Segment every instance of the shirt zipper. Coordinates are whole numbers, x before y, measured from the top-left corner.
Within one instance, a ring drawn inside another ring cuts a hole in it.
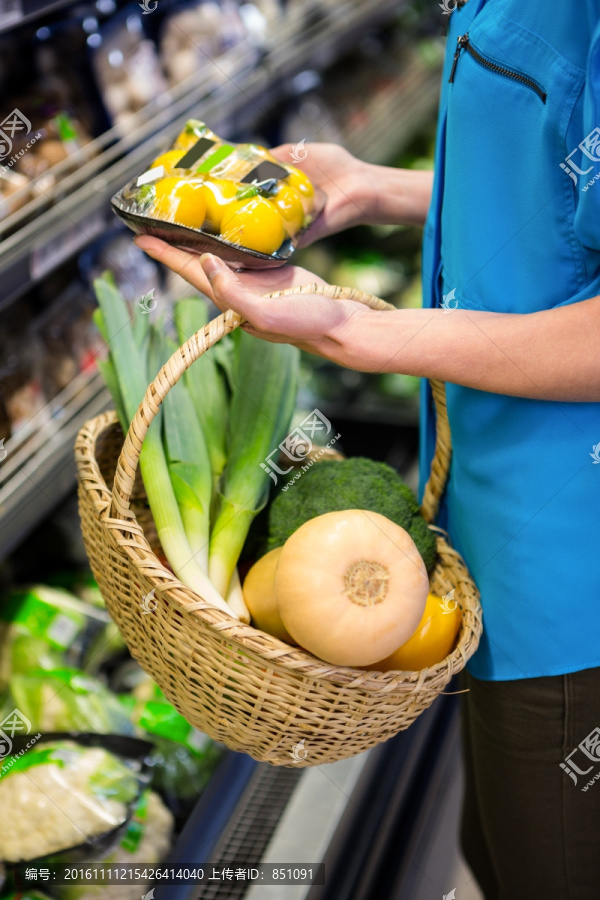
[[[458,37],[457,42],[457,47],[454,56],[453,63],[449,79],[449,83],[453,83],[458,62],[460,55],[462,49],[466,50],[480,65],[505,77],[512,79],[525,85],[535,92],[540,98],[545,105],[547,94],[534,80],[523,74],[492,62],[481,55],[473,46],[470,41],[469,34],[467,33]]]

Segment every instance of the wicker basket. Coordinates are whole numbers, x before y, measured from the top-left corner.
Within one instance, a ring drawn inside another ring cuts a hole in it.
[[[199,356],[243,321],[229,310],[188,340],[170,359],[149,387],[124,441],[115,413],[105,413],[84,424],[75,445],[83,537],[92,568],[109,611],[134,657],[159,685],[168,699],[192,725],[229,747],[275,765],[310,766],[352,757],[407,728],[433,701],[476,650],[481,632],[481,612],[477,590],[462,560],[437,531],[438,561],[430,580],[432,591],[442,596],[453,589],[464,614],[457,647],[443,662],[418,672],[376,672],[331,665],[227,615],[184,586],[159,559],[160,546],[136,467],[144,436],[165,395]],[[451,449],[443,383],[433,383],[437,414],[436,450],[422,508],[426,520],[432,522],[447,478]],[[376,309],[391,309],[385,302],[361,292],[327,286],[315,289],[331,297],[356,300]],[[156,603],[152,615],[145,614],[141,600],[153,590]],[[314,285],[277,292],[271,296],[315,291]]]

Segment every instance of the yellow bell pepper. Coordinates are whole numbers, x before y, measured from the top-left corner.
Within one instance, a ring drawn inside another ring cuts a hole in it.
[[[409,640],[385,659],[363,668],[379,671],[415,671],[432,666],[444,659],[454,649],[462,618],[462,612],[455,600],[446,600],[429,592],[423,616],[417,628]]]

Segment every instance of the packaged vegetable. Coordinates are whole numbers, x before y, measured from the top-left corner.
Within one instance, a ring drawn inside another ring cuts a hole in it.
[[[99,747],[83,747],[72,741],[58,740],[38,743],[18,758],[13,757],[13,765],[0,779],[0,805],[5,821],[10,822],[10,827],[0,830],[0,859],[9,862],[32,859],[74,847],[117,828],[127,820],[130,806],[138,797],[141,789],[135,765]]]
[[[106,611],[86,603],[66,590],[42,585],[34,585],[24,588],[15,588],[3,597],[0,603],[0,640],[2,644],[11,643],[14,635],[22,634],[45,642],[52,653],[60,655],[66,664],[78,664],[85,650],[96,636],[104,631],[110,620]]]
[[[31,194],[31,180],[21,173],[5,168],[0,179],[0,221],[8,216],[12,213],[26,205],[30,198]]]
[[[34,670],[22,675],[13,675],[8,686],[8,693],[3,700],[2,709],[8,711],[15,707],[30,721],[33,729],[43,732],[92,732],[102,734],[132,735],[134,728],[128,716],[117,699],[101,682],[74,669],[63,668],[48,671]]]
[[[167,84],[162,74],[155,44],[144,35],[142,15],[135,7],[130,7],[115,15],[101,28],[92,61],[95,77],[107,111],[115,125],[123,125],[135,113],[167,91]]]
[[[232,59],[223,58],[224,51],[245,41],[245,31],[238,4],[225,0],[219,3],[194,0],[190,3],[179,4],[175,11],[168,13],[161,25],[159,42],[161,63],[170,88],[193,76],[197,79],[209,76],[212,81],[223,81],[228,75],[228,63],[237,65],[239,72],[239,53]],[[255,55],[250,55],[248,62],[252,62]]]
[[[61,655],[55,650],[42,638],[19,632],[15,629],[0,624],[0,689],[4,689],[12,676],[26,674],[33,670],[40,670],[47,671],[60,668],[62,661]]]
[[[178,823],[183,824],[192,811],[198,800],[224,755],[226,748],[205,737],[204,745],[201,752],[168,739],[152,736],[154,747],[150,757],[150,763],[152,767],[152,785],[162,796],[177,819]]]
[[[146,789],[141,795],[117,847],[100,860],[95,860],[96,864],[155,865],[163,861],[171,845],[174,821],[172,815],[155,792]],[[86,885],[60,886],[56,892],[59,900],[94,900],[107,892],[106,886],[87,884]],[[141,880],[135,885],[116,885],[109,888],[111,900],[139,900],[140,889],[147,883]]]
[[[149,168],[112,198],[113,211],[136,233],[156,235],[173,244],[200,253],[210,250],[232,265],[258,268],[283,264],[290,258],[299,237],[310,225],[322,206],[323,198],[317,195],[308,177],[298,168],[279,162],[266,148],[253,144],[236,144],[222,140],[202,122],[191,119],[186,125],[171,148],[156,158]]]
[[[134,661],[130,660],[115,673],[118,691],[128,691],[119,695],[119,699],[131,720],[154,745],[150,759],[153,789],[158,790],[179,822],[183,822],[189,814],[224,754],[225,748],[191,726],[168,701],[156,683],[146,675]]]
[[[201,757],[213,742],[209,737],[191,726],[167,699],[157,684],[147,676],[136,687],[132,693],[119,695],[118,699],[133,724],[142,729],[149,735],[162,737],[186,747]]]
[[[49,646],[44,636],[33,637],[28,629],[23,635],[12,629],[12,640],[0,639],[0,686],[6,681],[10,674],[24,674],[32,668],[52,669],[60,667],[65,661],[76,662],[81,670],[92,676],[121,656],[125,650],[126,646],[115,623],[108,617],[102,595],[90,570],[72,570],[55,572],[49,579],[49,588],[67,593],[82,602],[81,610],[88,613],[91,607],[102,611],[101,621],[96,621],[92,627],[88,625],[82,645],[77,644],[76,652],[67,651],[67,657]],[[0,636],[3,628],[0,624]]]

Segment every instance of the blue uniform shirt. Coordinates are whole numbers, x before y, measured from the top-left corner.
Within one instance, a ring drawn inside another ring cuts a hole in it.
[[[516,0],[471,0],[451,14],[438,126],[433,196],[424,235],[423,258],[424,306],[440,306],[446,294],[454,298],[447,304],[461,309],[526,314],[578,302],[600,294],[600,0],[556,3]],[[447,399],[453,446],[451,472],[438,523],[447,529],[481,591],[484,627],[481,645],[467,667],[479,679],[500,680],[562,674],[600,665],[600,404],[522,399],[447,384]],[[433,453],[435,421],[428,383],[423,382],[421,410],[421,497]],[[467,34],[469,44],[459,52],[452,84],[449,80],[459,36]]]

